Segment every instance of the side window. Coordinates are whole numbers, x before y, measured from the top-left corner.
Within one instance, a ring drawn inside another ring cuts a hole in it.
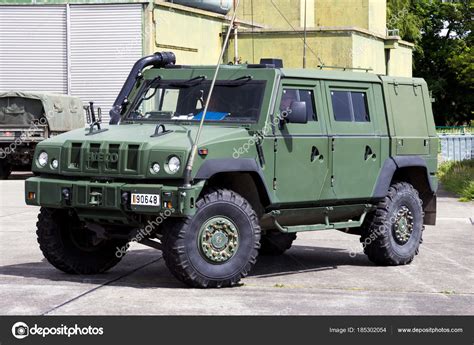
[[[317,121],[317,116],[315,108],[314,99],[314,95],[312,90],[298,89],[283,89],[283,92],[280,104],[279,111],[284,111],[290,109],[291,103],[297,101],[305,102],[306,104],[307,117],[308,121]]]
[[[336,91],[332,90],[331,93],[332,105],[334,114],[334,118],[336,121],[355,122],[370,122],[370,117],[368,109],[367,96],[366,92],[352,91]]]

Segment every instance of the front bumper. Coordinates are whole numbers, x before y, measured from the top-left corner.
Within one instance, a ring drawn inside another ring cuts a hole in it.
[[[26,180],[25,185],[25,199],[27,204],[55,208],[75,208],[78,214],[95,214],[94,218],[103,216],[107,218],[116,216],[120,217],[133,214],[142,214],[146,215],[155,214],[164,210],[170,210],[173,215],[182,216],[193,215],[195,211],[195,201],[202,188],[199,184],[188,188],[155,184],[131,184],[119,182],[94,182],[82,180],[69,180],[39,177],[33,177]],[[160,206],[152,206],[130,205],[130,193],[156,194],[160,195]]]

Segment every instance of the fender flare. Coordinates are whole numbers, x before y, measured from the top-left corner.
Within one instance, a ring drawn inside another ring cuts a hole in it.
[[[256,173],[256,174],[260,180],[259,182],[263,185],[266,193],[266,197],[271,201],[271,194],[265,182],[265,179],[261,167],[257,163],[255,159],[247,158],[240,158],[236,159],[230,158],[225,158],[223,159],[210,159],[205,161],[203,165],[201,165],[194,178],[198,180],[205,180],[210,178],[214,175],[218,173],[235,172],[240,172],[245,173],[247,172]]]
[[[373,198],[381,198],[385,197],[390,186],[390,184],[395,173],[398,169],[408,167],[420,167],[424,169],[426,174],[426,178],[430,187],[431,192],[435,195],[436,191],[429,176],[428,169],[426,163],[424,159],[418,156],[395,156],[386,159],[383,165],[376,183],[373,194]]]

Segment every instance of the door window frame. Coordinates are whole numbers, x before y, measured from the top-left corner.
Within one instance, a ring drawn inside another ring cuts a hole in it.
[[[282,79],[278,88],[278,95],[275,100],[274,111],[271,117],[273,132],[275,136],[314,135],[327,135],[325,123],[323,101],[321,93],[321,82],[318,80],[306,80],[286,79]],[[313,99],[313,104],[315,108],[316,119],[310,119],[306,124],[298,123],[286,123],[281,131],[279,128],[278,123],[278,118],[280,114],[280,105],[284,89],[305,90],[312,91]]]
[[[371,83],[355,82],[325,81],[324,84],[325,99],[328,112],[330,130],[332,134],[338,135],[339,134],[351,135],[370,134],[375,135],[377,127],[377,117],[373,91]],[[334,116],[331,91],[362,92],[366,94],[366,99],[370,121],[365,122],[349,121],[337,121]]]

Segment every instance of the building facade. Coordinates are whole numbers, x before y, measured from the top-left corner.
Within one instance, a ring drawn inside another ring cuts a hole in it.
[[[107,114],[134,62],[142,56],[158,51],[174,51],[179,64],[216,64],[224,35],[229,26],[230,12],[235,0],[0,0],[0,90],[22,90],[55,92],[79,96],[84,102],[93,101]],[[387,33],[386,0],[241,0],[238,12],[237,26],[222,62],[257,62],[263,57],[283,58],[285,67],[302,67],[304,59],[306,68],[316,68],[322,65],[326,68],[339,67],[367,69],[380,74],[411,76],[413,45]]]
[[[258,62],[260,57],[282,57],[286,67],[298,67],[315,68],[319,66],[326,68],[336,67],[369,70],[378,74],[387,74],[397,76],[412,76],[412,56],[413,44],[401,40],[387,22],[386,13],[386,0],[260,0],[242,0],[238,11],[240,19],[260,24],[264,28],[244,29],[238,31],[238,54],[232,51],[234,45],[230,46],[229,55],[238,55],[244,61]]]

